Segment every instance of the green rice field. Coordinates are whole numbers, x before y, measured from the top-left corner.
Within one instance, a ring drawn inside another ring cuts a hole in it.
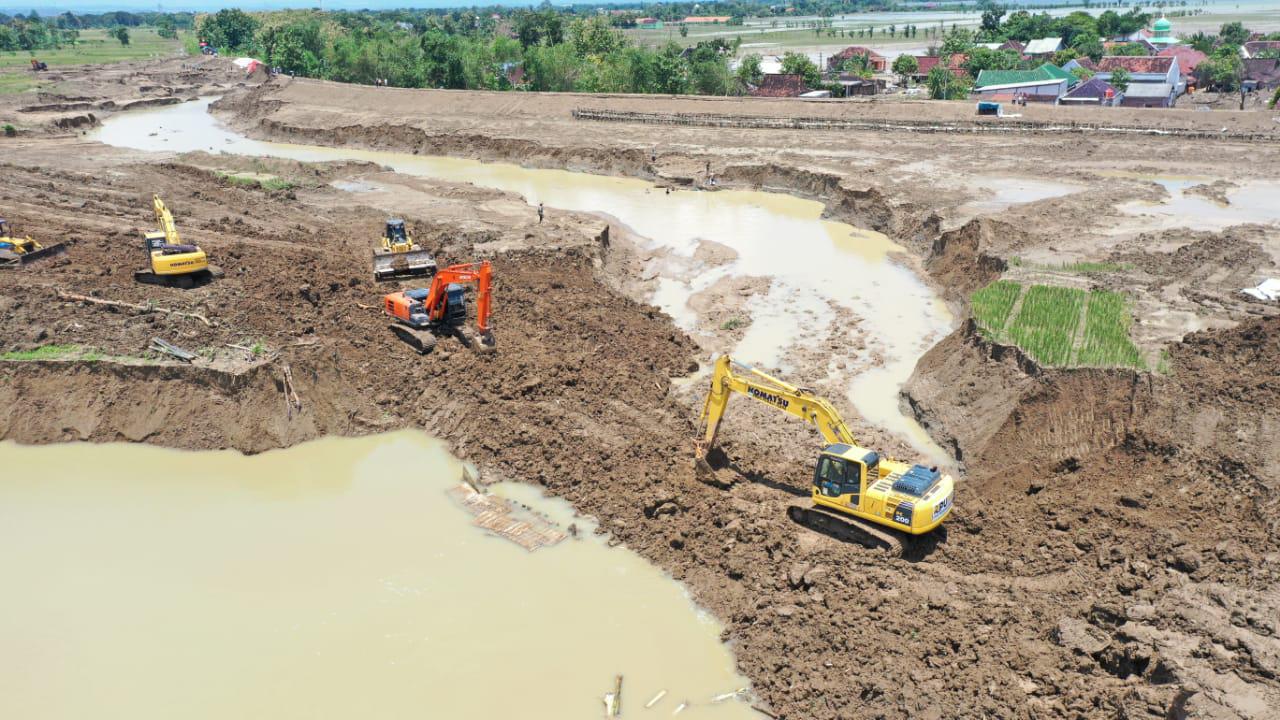
[[[1122,294],[1104,290],[1086,291],[1074,288],[1040,285],[1025,287],[1016,282],[1001,280],[980,289],[971,296],[971,307],[975,320],[984,335],[997,341],[1015,344],[1042,365],[1057,367],[1074,366],[1147,368],[1144,358],[1129,335],[1132,320],[1129,302]],[[1082,312],[1085,321],[1081,329]]]

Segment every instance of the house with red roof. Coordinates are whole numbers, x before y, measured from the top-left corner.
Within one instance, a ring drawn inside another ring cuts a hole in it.
[[[911,76],[913,80],[920,82],[924,81],[932,69],[940,64],[941,60],[940,56],[929,56],[915,56],[918,67],[916,73]],[[955,54],[950,56],[946,68],[955,76],[969,76],[963,65],[969,57],[965,54]]]
[[[726,23],[732,18],[729,16],[689,16],[680,21],[685,24],[711,24]]]
[[[1250,41],[1243,44],[1243,51],[1245,58],[1255,58],[1259,52],[1270,51],[1280,52],[1280,41],[1272,40],[1261,40],[1257,41]]]
[[[1114,70],[1125,69],[1130,76],[1121,104],[1128,107],[1171,107],[1185,88],[1182,77],[1178,58],[1174,56],[1148,56],[1142,57],[1120,56],[1105,56],[1098,60],[1095,77],[1111,83]]]
[[[832,72],[842,69],[843,64],[848,60],[858,55],[868,56],[870,66],[874,72],[886,72],[888,67],[888,59],[869,48],[858,46],[850,46],[831,56],[827,62],[827,70]]]

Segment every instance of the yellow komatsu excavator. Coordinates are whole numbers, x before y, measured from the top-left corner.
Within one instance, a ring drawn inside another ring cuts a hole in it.
[[[21,237],[11,229],[9,224],[4,218],[0,218],[0,267],[17,266],[64,252],[66,248],[64,243],[55,243],[48,245],[43,245],[30,237]]]
[[[827,400],[723,355],[717,359],[701,419],[702,425],[697,447],[697,463],[700,474],[713,473],[706,459],[715,442],[718,429],[733,393],[743,394],[773,408],[799,418],[818,429],[826,443],[819,453],[811,490],[812,507],[791,506],[787,513],[793,521],[839,538],[900,554],[912,537],[928,533],[941,525],[952,510],[954,483],[952,477],[934,468],[900,462],[859,446],[837,411]]]
[[[196,245],[182,244],[171,213],[158,195],[153,195],[153,208],[159,230],[144,233],[144,246],[148,265],[146,269],[135,272],[135,280],[146,283],[169,285],[185,288],[193,287],[220,274],[218,268],[210,265],[206,253]]]

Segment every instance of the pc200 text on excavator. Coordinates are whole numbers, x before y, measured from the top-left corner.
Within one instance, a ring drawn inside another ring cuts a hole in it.
[[[704,474],[712,472],[705,458],[713,446],[731,394],[739,393],[799,418],[817,428],[827,443],[820,451],[811,488],[812,507],[790,506],[787,513],[793,521],[841,538],[900,554],[912,537],[927,534],[939,527],[952,511],[954,479],[936,468],[899,462],[858,445],[847,425],[828,400],[723,355],[716,362],[701,419],[702,425],[697,452],[698,469]]]

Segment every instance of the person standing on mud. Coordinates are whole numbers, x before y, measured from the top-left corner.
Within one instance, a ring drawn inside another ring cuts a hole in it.
[[[539,224],[542,224],[544,217],[544,205],[540,202],[537,211],[539,220]]]

